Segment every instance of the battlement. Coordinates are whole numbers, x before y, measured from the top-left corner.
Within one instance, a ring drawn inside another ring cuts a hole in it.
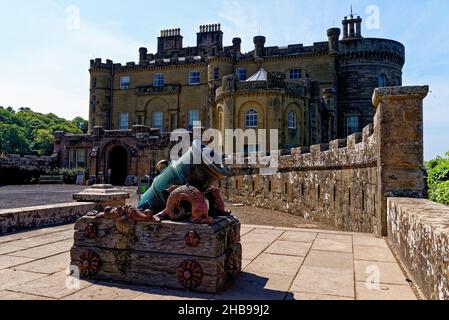
[[[379,235],[386,235],[387,197],[407,197],[420,198],[424,197],[423,155],[423,101],[430,88],[425,87],[393,87],[376,89],[373,98],[373,103],[377,110],[374,123],[364,128],[362,132],[354,134],[345,139],[335,140],[328,143],[278,152],[263,159],[266,164],[229,166],[233,175],[221,183],[226,197],[229,201],[300,215],[307,219],[332,224],[346,231],[375,233]],[[272,169],[273,157],[279,158],[278,165]],[[242,159],[241,155],[233,155],[238,159]]]

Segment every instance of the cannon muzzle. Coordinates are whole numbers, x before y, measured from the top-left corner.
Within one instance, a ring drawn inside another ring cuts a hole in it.
[[[142,197],[138,206],[138,210],[149,210],[155,214],[160,212],[165,209],[169,194],[168,190],[174,186],[179,186],[187,184],[196,188],[202,192],[206,192],[216,181],[221,180],[229,176],[229,170],[223,165],[201,161],[201,164],[193,164],[192,160],[195,154],[202,155],[205,148],[200,141],[194,141],[192,147],[177,161],[170,164],[154,181],[151,187]]]

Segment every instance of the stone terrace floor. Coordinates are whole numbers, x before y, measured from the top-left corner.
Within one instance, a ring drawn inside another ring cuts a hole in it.
[[[389,248],[385,240],[376,238],[370,235],[303,229],[280,228],[244,225],[242,231],[244,270],[234,286],[224,293],[216,295],[185,292],[181,291],[98,282],[82,282],[79,290],[66,289],[66,271],[70,262],[69,251],[73,243],[73,224],[0,237],[0,300],[60,299],[81,300],[99,299],[104,300],[120,299],[131,300],[182,300],[191,299],[248,300],[254,299],[269,300],[318,300],[322,299],[341,300],[395,300],[412,300],[417,299],[402,270]],[[380,288],[373,290],[368,289],[365,283],[372,273],[380,275]]]

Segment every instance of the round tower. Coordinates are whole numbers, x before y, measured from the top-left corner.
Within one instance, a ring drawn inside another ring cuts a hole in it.
[[[372,106],[372,94],[377,87],[402,86],[402,70],[405,60],[405,48],[401,43],[392,40],[362,37],[362,20],[359,16],[355,17],[351,14],[349,20],[346,16],[343,20],[343,38],[339,43],[338,66],[337,78],[338,86],[338,137],[343,138],[352,133],[361,132],[364,127],[373,121],[375,111]]]
[[[259,58],[264,56],[265,54],[265,48],[266,38],[263,36],[257,36],[252,40],[254,40],[255,50],[254,49],[254,54],[255,58]]]

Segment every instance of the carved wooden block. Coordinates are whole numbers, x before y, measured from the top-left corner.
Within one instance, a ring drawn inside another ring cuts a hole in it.
[[[179,222],[165,221],[161,223],[150,221],[137,221],[132,219],[125,221],[106,217],[102,214],[91,214],[80,219],[75,226],[75,244],[71,251],[72,266],[78,266],[82,278],[117,281],[138,284],[215,293],[223,290],[229,284],[233,282],[241,271],[242,253],[242,248],[240,244],[240,222],[233,216],[215,218],[213,225],[200,225],[187,222]]]

